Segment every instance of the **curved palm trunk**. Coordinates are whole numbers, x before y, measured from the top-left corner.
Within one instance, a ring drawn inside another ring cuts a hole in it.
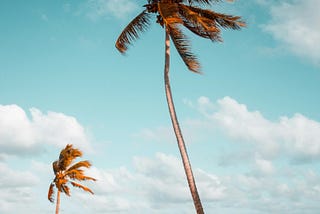
[[[184,141],[181,130],[179,126],[178,120],[176,114],[172,96],[170,85],[169,75],[170,53],[170,42],[168,30],[166,28],[165,33],[165,66],[164,71],[165,87],[165,91],[169,110],[172,123],[176,137],[181,156],[183,163],[184,168],[188,183],[191,193],[196,210],[197,214],[202,214],[204,213],[200,199],[197,189],[191,166],[189,159]]]
[[[55,214],[58,214],[59,213],[60,201],[60,192],[58,189],[57,194],[56,208]]]

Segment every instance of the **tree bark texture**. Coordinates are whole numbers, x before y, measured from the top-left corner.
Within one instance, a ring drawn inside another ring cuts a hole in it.
[[[204,213],[200,198],[197,189],[196,185],[191,166],[183,137],[178,121],[176,114],[172,96],[169,77],[170,54],[170,41],[168,29],[166,27],[165,32],[165,66],[164,70],[165,90],[166,96],[170,115],[174,131],[177,141],[181,156],[185,172],[192,197],[197,214],[202,214]]]

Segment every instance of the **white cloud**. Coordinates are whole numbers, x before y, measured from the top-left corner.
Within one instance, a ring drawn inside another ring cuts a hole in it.
[[[94,167],[88,171],[88,175],[98,178],[98,181],[90,185],[95,193],[93,197],[89,197],[79,191],[74,191],[75,196],[83,203],[90,204],[87,211],[97,213],[107,213],[111,212],[124,213],[141,213],[141,211],[148,213],[172,213],[172,210],[181,210],[181,213],[193,213],[194,208],[182,165],[181,160],[173,156],[161,153],[157,153],[154,157],[134,157],[132,170],[128,169],[129,165],[110,170],[100,169]],[[199,169],[194,169],[195,176],[198,180],[198,189],[204,200],[209,203],[219,200],[225,197],[225,189],[220,178],[216,176]]]
[[[280,151],[289,154],[294,158],[314,159],[320,156],[320,123],[297,113],[293,117],[289,118],[285,116],[280,117],[278,121],[271,121],[263,117],[263,115],[258,111],[249,111],[244,104],[240,104],[235,100],[229,97],[226,97],[217,101],[217,111],[208,116],[209,118],[223,129],[226,134],[239,141],[250,143],[256,146],[261,154],[270,157],[278,155]]]
[[[138,6],[137,5],[134,1],[130,0],[88,0],[86,6],[88,8],[86,14],[90,19],[95,20],[99,19],[100,17],[104,17],[113,16],[120,19],[124,18],[129,14],[136,10],[137,10]]]
[[[270,22],[264,26],[263,25],[264,30],[272,34],[274,38],[284,43],[286,48],[298,55],[307,58],[311,60],[320,66],[320,15],[319,11],[320,7],[320,1],[316,0],[298,0],[290,1],[288,0],[276,5],[271,6],[271,14],[272,18]]]
[[[38,178],[28,171],[14,170],[10,168],[7,164],[0,162],[0,199],[1,197],[0,204],[0,213],[12,213],[11,210],[17,210],[22,208],[21,204],[28,204],[33,202],[32,190],[36,185],[39,181]]]
[[[0,105],[0,154],[5,155],[5,154],[26,155],[34,154],[42,150],[44,145],[50,145],[57,146],[60,148],[64,147],[66,144],[71,143],[84,150],[91,150],[88,138],[84,129],[74,117],[68,116],[61,113],[51,112],[44,114],[39,110],[35,108],[30,109],[30,113],[31,117],[29,118],[23,109],[16,105]]]

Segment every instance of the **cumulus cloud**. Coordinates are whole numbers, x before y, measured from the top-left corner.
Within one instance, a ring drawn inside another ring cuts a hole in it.
[[[93,197],[86,197],[85,193],[78,191],[73,192],[81,203],[90,204],[87,211],[89,212],[100,213],[114,212],[119,213],[141,213],[141,211],[148,213],[172,213],[172,209],[181,211],[181,213],[192,213],[194,209],[188,186],[182,166],[181,160],[174,156],[162,153],[158,153],[154,156],[150,157],[134,157],[132,167],[128,166],[124,166],[114,169],[100,169],[93,167],[88,171],[88,175],[98,178],[96,183],[90,184],[95,194]],[[199,169],[194,169],[195,178],[198,178],[198,189],[204,200],[209,203],[217,201],[225,197],[225,189],[219,177]]]
[[[86,5],[87,9],[86,16],[93,20],[96,20],[102,17],[115,16],[113,17],[120,18],[120,19],[124,18],[129,14],[136,10],[137,10],[138,6],[137,5],[134,1],[130,0],[88,0]]]
[[[39,182],[38,178],[28,171],[14,170],[10,168],[7,164],[0,162],[0,199],[1,197],[0,204],[0,213],[10,213],[14,209],[20,209],[22,208],[21,204],[25,204],[32,203],[33,198],[32,195],[32,188]]]
[[[0,105],[0,154],[5,155],[26,155],[35,154],[43,149],[43,145],[53,145],[59,147],[64,147],[67,143],[71,143],[84,150],[91,150],[88,138],[84,129],[74,117],[68,116],[61,113],[49,112],[46,114],[35,108],[30,109],[30,119],[26,112],[20,107],[16,105]]]
[[[319,10],[320,6],[320,1],[316,0],[299,0],[291,1],[287,0],[278,4],[273,4],[270,8],[271,16],[271,21],[267,24],[262,27],[267,32],[271,33],[274,38],[284,43],[286,48],[298,55],[307,58],[311,60],[316,64],[320,65],[320,18]]]
[[[217,101],[218,110],[209,117],[216,123],[230,136],[235,139],[253,144],[257,146],[263,154],[271,156],[279,154],[280,151],[291,155],[295,158],[302,158],[311,160],[320,156],[320,123],[306,117],[301,114],[297,113],[290,118],[285,116],[281,116],[278,121],[271,121],[267,119],[258,111],[249,111],[247,107],[243,104],[240,104],[235,100],[229,97],[226,97]]]

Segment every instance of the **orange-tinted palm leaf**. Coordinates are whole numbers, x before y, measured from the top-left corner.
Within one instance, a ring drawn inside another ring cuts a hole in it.
[[[118,38],[116,42],[116,48],[122,53],[123,53],[127,50],[129,45],[134,41],[139,38],[140,33],[145,31],[149,28],[150,22],[150,15],[145,9],[144,11],[140,13],[137,17],[132,20],[122,32]]]
[[[87,176],[86,177],[83,173],[83,170],[75,169],[74,170],[68,171],[66,172],[66,176],[70,177],[70,179],[82,181],[85,180],[91,180],[95,181],[97,179]]]
[[[194,72],[199,73],[200,71],[200,65],[196,57],[190,50],[190,43],[186,36],[183,33],[179,28],[178,24],[171,24],[173,25],[168,25],[166,26],[170,35],[170,37],[172,40],[179,54],[184,62],[188,68],[190,70]]]
[[[180,3],[179,8],[180,8],[179,13],[182,17],[184,21],[183,25],[186,27],[191,31],[197,35],[204,38],[210,39],[213,41],[222,41],[221,37],[220,36],[220,30],[217,25],[215,21],[206,17],[202,16],[190,9],[191,7],[181,4]]]
[[[188,2],[190,5],[195,3],[200,4],[210,4],[221,1],[222,0],[183,0],[184,2]]]
[[[67,169],[67,171],[68,171],[81,168],[82,167],[88,168],[91,167],[91,163],[87,160],[83,161],[81,161],[76,163]]]
[[[183,21],[179,15],[179,4],[174,3],[170,4],[166,3],[158,3],[158,7],[159,13],[163,19],[164,23],[175,46],[179,54],[189,70],[199,73],[200,71],[200,65],[197,59],[190,49],[190,42],[184,33],[179,28],[179,26],[183,25]]]
[[[52,182],[49,187],[48,194],[48,200],[53,203],[54,201],[54,185]]]
[[[92,190],[87,187],[77,183],[71,181],[70,183],[75,187],[77,187],[83,189],[83,190],[91,193],[92,194],[94,194]]]
[[[60,152],[59,161],[59,169],[61,170],[65,170],[72,162],[75,158],[83,156],[82,155],[82,153],[79,149],[73,148],[74,147],[70,144],[69,144]]]
[[[70,189],[67,185],[63,184],[62,186],[61,184],[61,189],[66,195],[70,196]]]
[[[187,7],[192,11],[199,14],[199,16],[204,17],[210,20],[212,20],[218,25],[221,27],[226,28],[237,30],[241,28],[246,26],[245,22],[241,20],[241,17],[237,16],[228,15],[214,12],[210,10],[207,10],[195,7],[185,6]]]

